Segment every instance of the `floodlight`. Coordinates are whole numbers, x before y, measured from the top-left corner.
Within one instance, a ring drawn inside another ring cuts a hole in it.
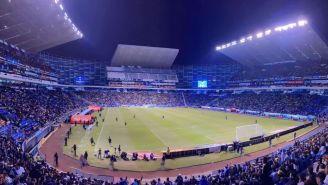
[[[270,29],[265,31],[265,35],[270,35],[271,34],[271,30]]]
[[[282,31],[282,27],[278,26],[280,27],[276,27],[274,30],[279,32]]]
[[[54,0],[55,4],[58,4],[59,0]]]
[[[259,38],[263,37],[263,32],[260,32],[256,34],[256,37]]]
[[[293,28],[297,26],[297,24],[295,23],[291,23],[287,26],[289,26],[289,28]]]
[[[64,19],[67,20],[68,18],[68,16],[66,12],[64,15]]]
[[[303,26],[307,24],[308,23],[307,20],[300,20],[299,22],[298,20],[298,25],[301,26]]]
[[[59,6],[61,10],[64,10],[63,5],[61,3]]]
[[[286,31],[290,29],[294,29],[295,27],[300,26],[300,27],[305,25],[308,24],[308,21],[304,19],[296,22],[292,22],[288,24],[278,26],[274,28],[265,30],[264,32],[259,32],[253,35],[250,35],[246,37],[242,37],[239,41],[232,41],[231,43],[227,43],[227,44],[221,46],[220,48],[223,49],[236,45],[239,43],[244,43],[247,41],[252,41],[253,37],[253,36],[257,38],[262,38],[262,37],[270,35],[273,32],[271,31],[279,32]],[[220,46],[216,47],[217,48]]]
[[[282,30],[286,31],[287,30],[289,29],[289,25],[284,25],[283,27],[282,25]]]
[[[218,51],[222,49],[220,48],[222,47],[218,46],[216,47],[216,51]]]

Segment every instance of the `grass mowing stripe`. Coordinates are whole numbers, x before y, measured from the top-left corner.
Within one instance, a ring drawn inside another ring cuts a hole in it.
[[[133,109],[129,109],[136,114],[136,119],[138,119],[140,124],[141,124],[151,133],[152,137],[155,137],[156,139],[161,145],[155,148],[157,149],[154,149],[158,152],[164,149],[165,149],[166,146],[168,146],[164,138],[163,138],[159,135],[158,134],[158,130],[156,130],[157,124],[157,122],[148,118],[149,115],[145,115],[146,113],[145,111],[140,109],[136,109],[132,108]],[[148,142],[153,142],[153,140],[149,140]]]
[[[167,145],[173,148],[182,148],[194,146],[201,144],[211,142],[208,139],[203,137],[203,135],[192,130],[182,126],[181,123],[179,124],[174,123],[170,121],[166,117],[163,119],[160,113],[159,115],[157,109],[145,109],[148,114],[148,119],[156,120],[158,124],[157,125],[157,129],[163,130],[161,132],[157,132],[157,134],[164,138],[170,145]]]
[[[134,151],[151,151],[155,148],[159,148],[157,149],[160,150],[159,147],[163,145],[162,141],[159,140],[154,133],[151,132],[147,126],[142,123],[144,122],[140,119],[141,117],[142,116],[138,116],[134,119],[132,115],[136,113],[127,108],[123,109],[127,115],[128,113],[130,118],[128,121],[127,125],[129,128],[129,136],[132,137],[131,140],[131,145],[133,145],[135,149]]]
[[[215,143],[215,140],[207,136],[206,132],[204,132],[201,128],[200,130],[199,122],[195,122],[195,121],[185,117],[181,119],[182,114],[178,114],[174,112],[169,111],[172,109],[161,109],[155,111],[158,116],[165,115],[165,121],[166,121],[174,126],[174,129],[180,129],[184,132],[186,133],[190,133],[189,139],[197,141],[196,143],[200,144],[198,145]]]
[[[171,122],[177,124],[177,125],[180,124],[187,129],[191,127],[193,131],[197,133],[202,137],[208,139],[203,143],[199,143],[202,144],[206,143],[207,144],[216,143],[216,141],[212,138],[208,136],[210,134],[204,134],[204,128],[203,130],[201,126],[200,128],[200,123],[195,121],[195,119],[189,119],[192,117],[187,116],[183,116],[184,119],[179,119],[179,117],[181,118],[183,114],[178,114],[174,111],[171,110],[173,109],[166,109],[168,110],[164,113],[166,114],[170,114],[172,115],[165,119],[171,120]],[[189,121],[185,123],[180,121],[181,120],[187,120]],[[197,115],[198,116],[193,116],[195,117],[199,116]],[[190,125],[191,123],[191,126]]]
[[[172,114],[166,119],[170,119],[173,123],[180,124],[178,123],[184,124],[183,126],[187,128],[185,129],[192,128],[192,130],[198,133],[203,137],[207,138],[208,140],[206,143],[206,144],[217,143],[217,139],[213,139],[213,135],[217,135],[218,134],[213,127],[214,125],[209,122],[204,122],[204,120],[199,120],[201,119],[198,114],[197,116],[193,115],[178,114],[174,111],[171,110],[173,109],[169,109],[167,112],[167,114]],[[185,123],[181,122],[178,120],[184,120],[187,122]],[[207,127],[210,125],[212,127]],[[201,144],[205,144],[205,141],[204,143]],[[187,113],[189,112],[184,112]]]

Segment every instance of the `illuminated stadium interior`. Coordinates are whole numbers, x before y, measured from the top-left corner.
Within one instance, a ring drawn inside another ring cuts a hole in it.
[[[328,50],[327,1],[263,1],[257,0],[250,2],[235,0],[224,3],[217,1],[132,1],[44,0],[2,0],[0,7],[0,184],[91,184],[140,185],[144,184],[161,185],[210,185],[214,184],[239,185],[323,185],[328,184]]]

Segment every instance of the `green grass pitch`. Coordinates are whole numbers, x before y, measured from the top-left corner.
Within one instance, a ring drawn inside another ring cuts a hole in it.
[[[102,150],[109,149],[112,154],[114,153],[114,148],[120,144],[123,151],[130,152],[149,152],[160,153],[168,148],[175,149],[188,148],[207,144],[226,143],[230,143],[234,140],[236,127],[244,125],[255,124],[255,121],[263,127],[263,131],[268,134],[278,130],[286,129],[301,124],[298,122],[287,120],[273,119],[211,111],[207,110],[188,108],[144,108],[123,107],[119,108],[106,108],[101,112],[102,116],[100,119],[99,113],[93,113],[98,119],[99,125],[95,126],[89,131],[85,131],[81,125],[73,127],[71,136],[68,142],[68,146],[64,148],[64,153],[68,155],[72,156],[71,149],[72,144],[77,144],[78,154],[88,151],[90,157],[89,162],[91,165],[108,168],[108,161],[97,159],[93,155],[101,148]],[[217,161],[219,156],[220,160],[233,157],[234,153],[224,157],[220,154],[211,154],[204,157],[201,163],[193,157],[175,159],[172,164],[168,161],[166,169],[170,169]],[[140,161],[134,162],[130,161],[126,162],[122,161],[115,163],[115,168],[122,170],[143,171],[151,171],[160,169],[159,161],[151,162]],[[244,151],[249,152],[261,149],[261,144],[255,148],[249,147]],[[96,143],[94,147],[89,143],[92,136]],[[112,139],[112,146],[109,145],[108,140],[109,135]],[[287,140],[282,137],[281,142]]]

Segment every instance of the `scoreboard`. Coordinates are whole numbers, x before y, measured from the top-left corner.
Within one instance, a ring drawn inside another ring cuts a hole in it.
[[[207,81],[198,81],[198,88],[207,88]]]

